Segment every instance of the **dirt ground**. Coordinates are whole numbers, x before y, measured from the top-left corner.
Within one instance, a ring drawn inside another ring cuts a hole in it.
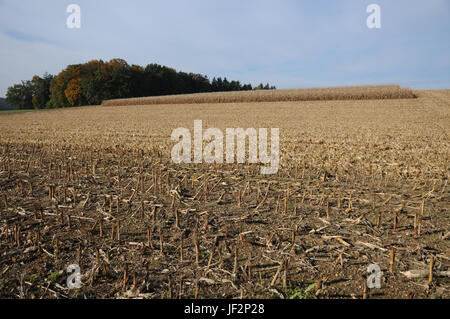
[[[112,107],[95,106],[5,115],[0,115],[0,298],[450,298],[450,233],[449,161],[450,91],[416,91],[417,99],[392,100],[163,105]],[[173,128],[184,127],[193,130],[194,120],[203,120],[203,128],[280,128],[280,171],[274,175],[261,175],[256,164],[174,164],[169,156],[174,142],[169,138]],[[81,272],[81,289],[67,289],[67,266],[79,264]],[[366,288],[367,269],[372,263],[380,267],[381,288]]]

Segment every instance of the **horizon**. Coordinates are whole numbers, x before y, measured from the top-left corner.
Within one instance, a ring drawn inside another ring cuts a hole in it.
[[[372,1],[343,0],[331,3],[324,1],[283,1],[278,3],[251,0],[237,4],[236,0],[225,3],[212,3],[204,0],[191,3],[181,0],[162,3],[137,1],[130,5],[123,1],[98,1],[94,3],[84,0],[70,2],[51,0],[40,2],[2,0],[0,4],[0,40],[3,44],[0,50],[1,55],[0,96],[5,98],[7,88],[23,80],[30,80],[33,75],[42,75],[46,72],[56,75],[68,65],[82,63],[96,59],[109,60],[117,57],[125,60],[130,64],[146,65],[154,62],[180,71],[203,74],[209,78],[220,77],[253,84],[268,83],[280,89],[396,84],[413,89],[450,89],[450,44],[446,39],[450,30],[450,3],[445,0],[435,0],[427,2],[402,0],[392,3],[386,0]],[[77,3],[81,9],[81,28],[68,29],[66,22],[69,15],[66,10],[70,3]],[[369,29],[366,23],[369,14],[366,9],[373,2],[381,7],[381,28]]]

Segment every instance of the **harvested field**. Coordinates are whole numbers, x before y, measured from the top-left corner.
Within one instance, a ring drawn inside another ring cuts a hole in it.
[[[256,92],[251,101],[258,101],[257,94],[264,94],[267,102],[186,104],[176,97],[126,100],[123,107],[105,107],[120,101],[108,101],[102,106],[63,109],[0,116],[0,297],[5,298],[241,298],[450,298],[450,223],[449,162],[450,90],[435,91],[414,91],[415,99],[338,100],[270,102],[269,96],[277,92]],[[172,130],[179,127],[193,128],[193,120],[202,119],[204,128],[280,128],[280,169],[276,175],[260,175],[258,164],[174,164],[170,158]],[[71,264],[81,265],[82,288],[71,290],[66,287],[67,267]],[[381,288],[368,289],[366,285],[367,267],[375,263],[381,268]],[[163,99],[166,105],[139,105],[158,100]],[[370,88],[363,96],[373,96]]]
[[[408,88],[402,88],[397,85],[380,85],[378,86],[335,87],[327,88],[299,89],[287,90],[268,90],[246,91],[231,92],[209,93],[187,94],[164,96],[158,96],[138,98],[108,100],[103,101],[102,105],[107,106],[140,105],[167,104],[212,103],[239,103],[262,102],[303,101],[347,100],[386,99],[397,99],[414,98],[413,92]]]

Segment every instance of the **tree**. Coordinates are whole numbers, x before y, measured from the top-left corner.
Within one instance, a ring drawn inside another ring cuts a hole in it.
[[[254,90],[274,90],[277,88],[274,86],[270,86],[268,82],[266,85],[263,85],[263,83],[261,83],[256,87],[255,86]]]
[[[32,87],[32,96],[33,94],[32,103],[35,109],[40,109],[45,108],[50,99],[50,88],[52,81],[54,77],[46,72],[42,78],[36,75],[35,75],[31,81]]]
[[[24,81],[9,88],[7,95],[9,104],[21,108],[42,108],[46,107],[51,108],[98,104],[107,99],[165,95],[208,92],[252,90],[252,84],[243,85],[238,81],[230,81],[226,78],[215,78],[211,81],[205,76],[194,73],[178,72],[174,69],[156,64],[149,64],[144,68],[138,65],[129,65],[124,59],[113,59],[108,62],[100,60],[92,60],[83,64],[69,65],[56,76],[45,74],[42,78],[36,75],[31,81]],[[276,88],[261,84],[254,89],[274,89]]]
[[[33,108],[32,97],[33,99],[33,93],[31,81],[22,81],[21,84],[17,84],[13,86],[8,88],[6,96],[6,101],[8,105],[18,109],[29,109]]]
[[[264,89],[264,85],[261,83],[256,87],[255,86],[254,90],[263,90]]]
[[[82,78],[81,85],[81,89],[83,93],[84,98],[87,104],[92,105],[97,105],[101,103],[105,96],[106,78],[105,63],[101,60],[93,60],[88,62],[85,66],[85,74]]]
[[[83,96],[81,88],[82,88],[81,84],[82,80],[81,78],[75,78],[71,80],[70,81],[64,91],[64,93],[67,99],[71,106],[79,106],[84,104],[83,101]]]

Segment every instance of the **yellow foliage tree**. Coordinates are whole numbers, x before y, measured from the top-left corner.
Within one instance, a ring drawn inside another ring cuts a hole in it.
[[[81,82],[81,78],[74,78],[68,83],[67,87],[64,92],[68,102],[73,106],[76,105],[80,105],[82,101],[82,93]]]

